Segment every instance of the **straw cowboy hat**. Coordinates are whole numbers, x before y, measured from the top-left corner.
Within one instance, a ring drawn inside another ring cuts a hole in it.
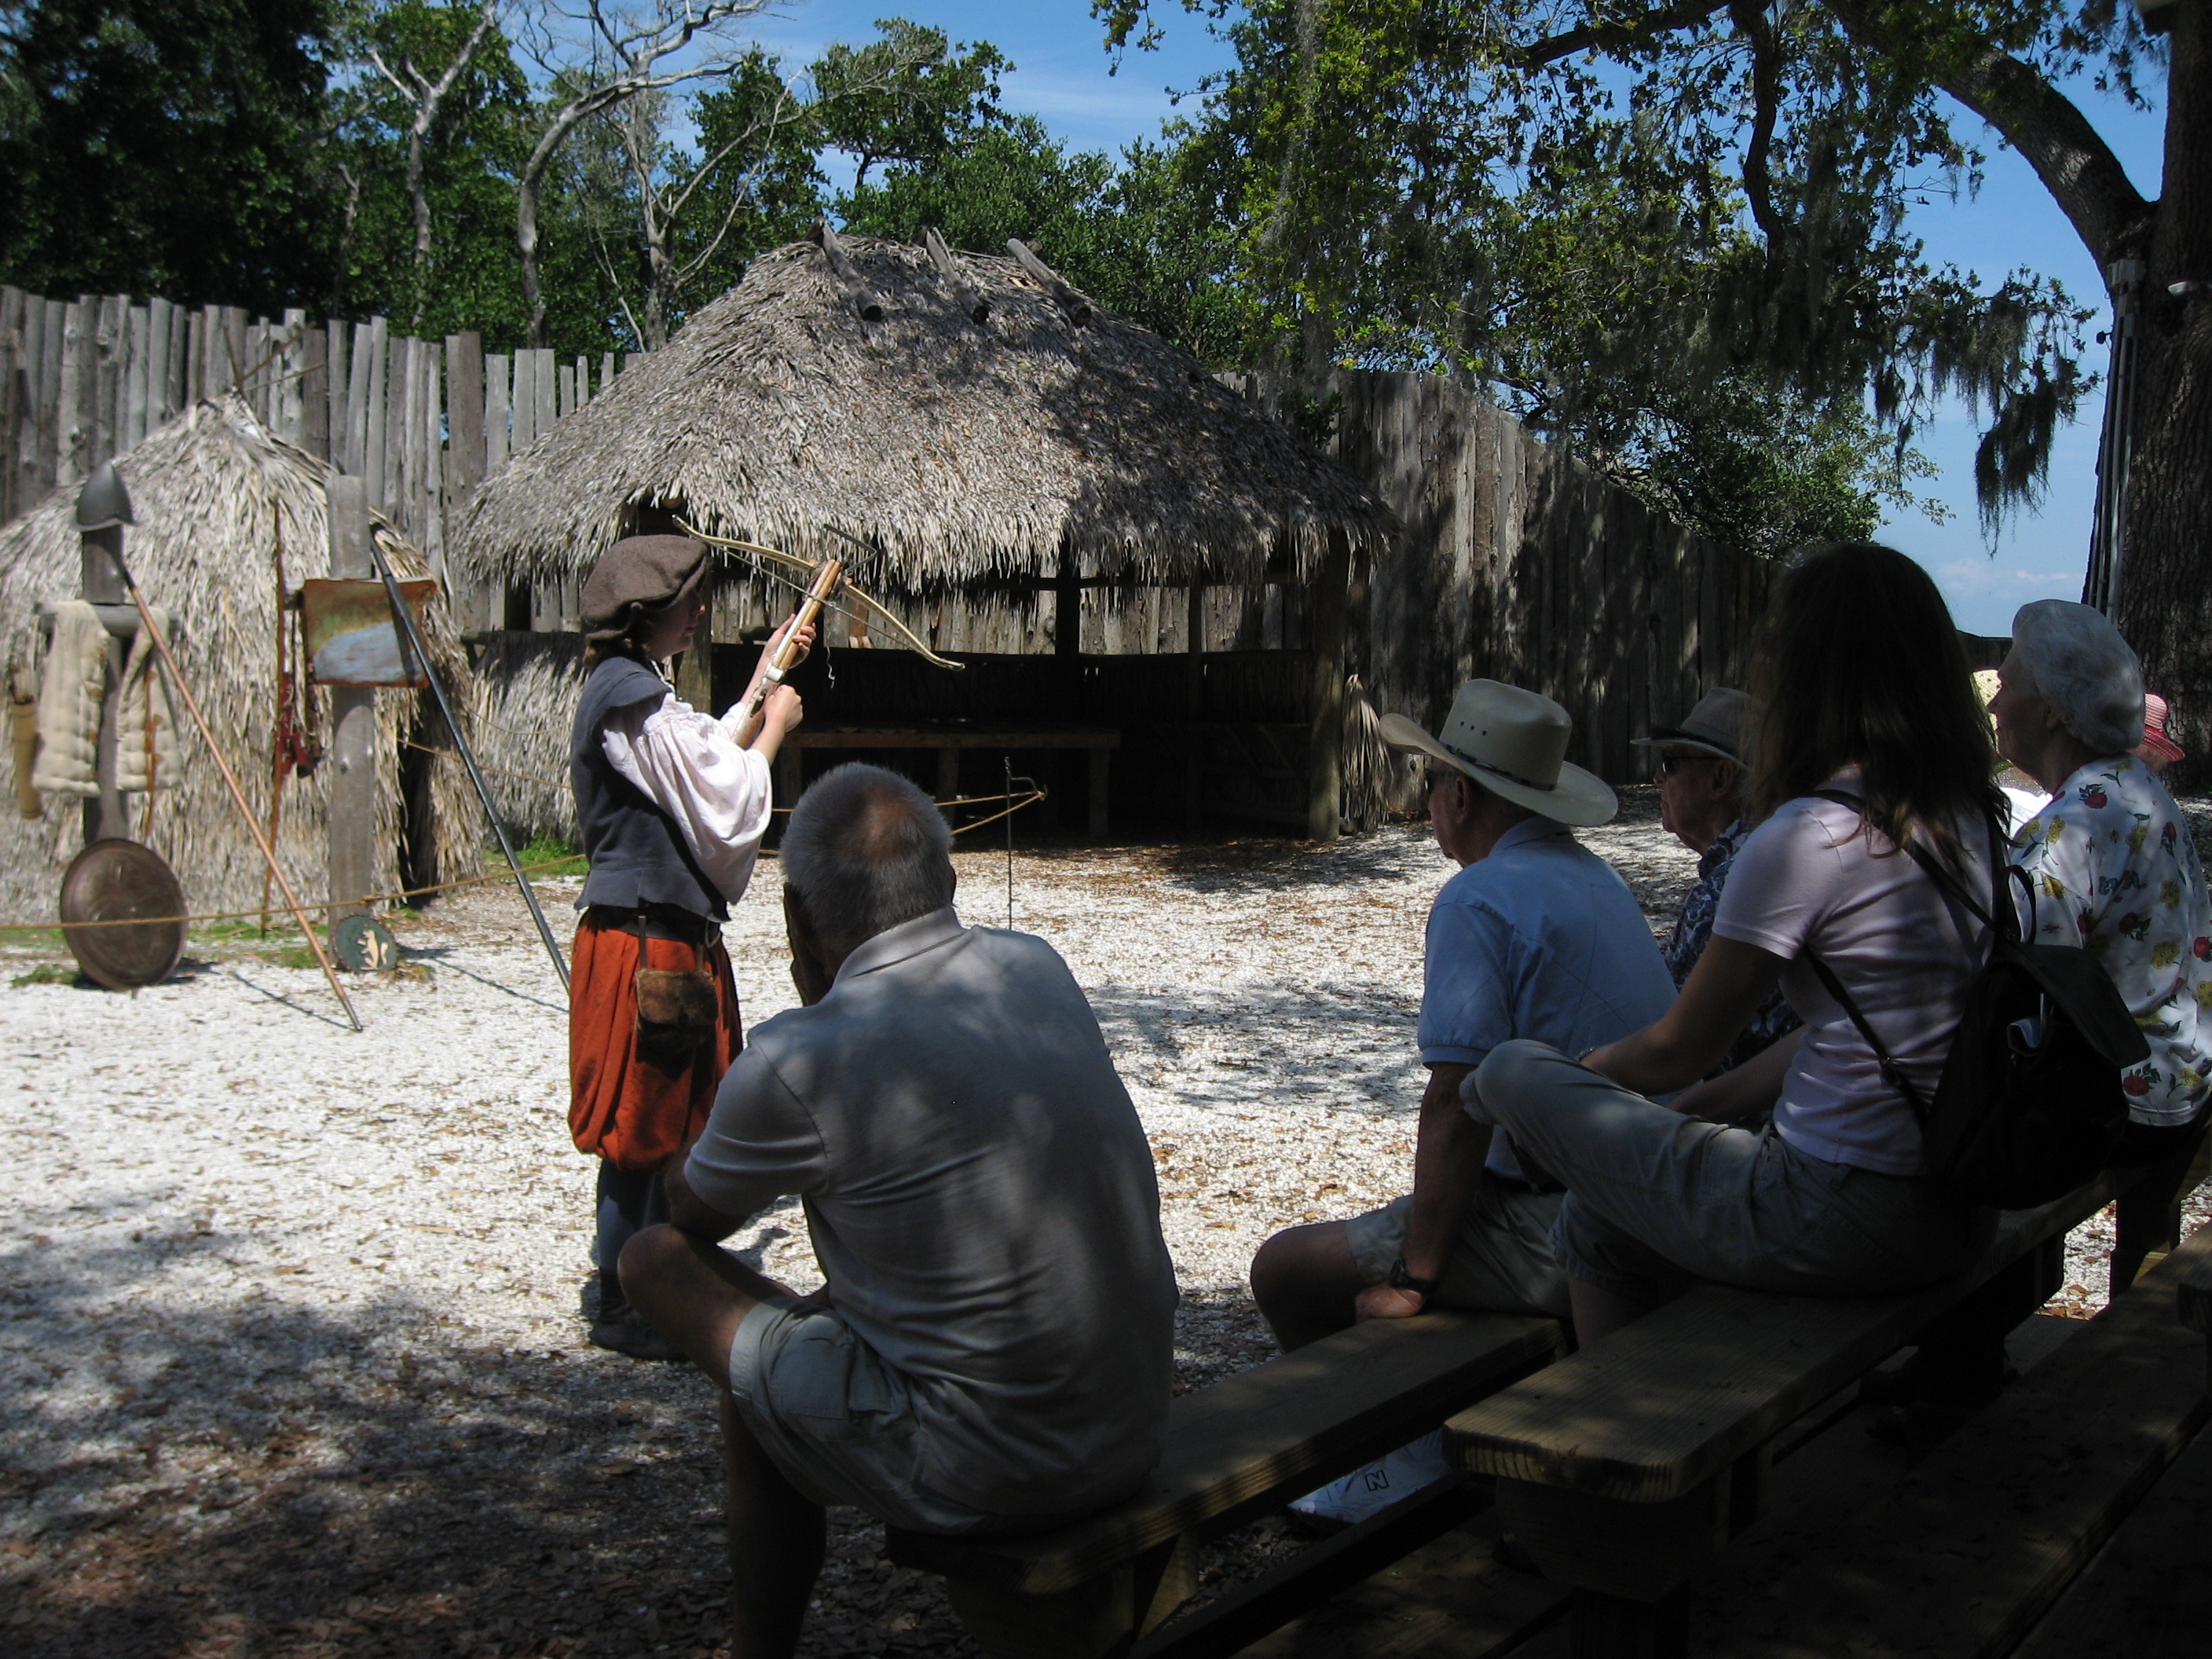
[[[1393,750],[1423,754],[1455,768],[1500,797],[1570,826],[1593,826],[1613,819],[1619,807],[1613,789],[1590,773],[1564,760],[1572,731],[1571,719],[1559,704],[1538,694],[1487,679],[1462,684],[1440,734],[1433,737],[1403,714],[1384,714],[1380,723],[1381,736]]]
[[[1744,764],[1741,753],[1746,715],[1752,702],[1747,692],[1721,686],[1705,694],[1675,726],[1656,726],[1650,736],[1632,740],[1636,746],[1680,748],[1722,759],[1741,767]]]

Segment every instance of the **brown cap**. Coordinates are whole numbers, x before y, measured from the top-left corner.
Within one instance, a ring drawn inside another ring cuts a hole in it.
[[[610,645],[628,635],[643,617],[664,610],[696,592],[706,569],[708,548],[689,537],[665,534],[630,537],[617,542],[593,568],[581,592],[581,621],[588,641]]]

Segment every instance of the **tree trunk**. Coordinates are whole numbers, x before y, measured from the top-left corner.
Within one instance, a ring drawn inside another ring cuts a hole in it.
[[[2134,456],[2126,506],[2118,623],[2142,659],[2148,686],[2172,702],[2172,732],[2190,757],[2172,769],[2169,778],[2178,790],[2201,790],[2212,781],[2212,583],[2205,554],[2212,530],[2212,0],[2185,0],[2173,9],[2162,196],[2153,229],[2140,322]],[[2187,282],[2199,286],[2182,296],[2168,294],[2169,284]]]
[[[543,349],[546,342],[545,309],[538,261],[539,240],[538,217],[538,182],[543,169],[526,169],[518,186],[517,244],[523,294],[528,320],[528,344],[534,349]]]
[[[415,235],[412,270],[412,302],[410,332],[420,335],[427,294],[427,279],[432,246],[432,222],[425,179],[425,131],[427,120],[434,112],[434,106],[421,112],[410,131],[406,161],[406,183],[414,216]]]

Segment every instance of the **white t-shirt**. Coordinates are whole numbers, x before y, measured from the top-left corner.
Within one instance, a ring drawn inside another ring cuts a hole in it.
[[[1837,976],[1925,1101],[1932,1099],[1961,1013],[1965,990],[1987,953],[1987,930],[1961,910],[1956,919],[1926,872],[1877,833],[1873,846],[1854,808],[1808,796],[1787,802],[1751,835],[1738,854],[1716,915],[1713,933],[1785,958],[1780,987],[1808,1028],[1773,1115],[1778,1132],[1796,1148],[1820,1159],[1904,1176],[1925,1173],[1922,1133],[1910,1103],[1882,1078],[1878,1058],[1802,957],[1808,949]],[[1960,884],[1985,906],[1990,886],[1984,829],[1962,827],[1961,840],[1973,854]],[[1830,786],[1855,792],[1856,776],[1845,773]]]

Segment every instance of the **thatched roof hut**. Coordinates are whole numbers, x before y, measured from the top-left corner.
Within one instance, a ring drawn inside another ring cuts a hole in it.
[[[221,745],[266,825],[276,692],[276,539],[281,534],[287,584],[330,574],[325,486],[331,467],[272,434],[234,395],[192,406],[116,461],[131,495],[137,523],[126,532],[126,556],[149,601],[171,613],[177,655]],[[173,865],[193,912],[239,910],[260,902],[264,866],[196,731],[179,729],[180,783],[156,795],[148,842]],[[477,872],[482,815],[459,763],[402,747],[412,734],[441,730],[422,720],[430,694],[387,690],[378,695],[377,884],[382,891],[399,886],[405,786],[427,777],[436,865],[444,880]],[[35,606],[79,592],[81,550],[72,487],[0,530],[0,652],[26,665],[40,648]],[[0,813],[0,903],[9,919],[52,916],[60,876],[83,842],[78,799],[50,798],[39,820]],[[326,773],[286,782],[278,855],[304,901],[327,898]],[[448,686],[465,686],[469,672],[443,596],[429,606],[426,644]],[[422,557],[387,534],[397,574],[428,574]],[[134,836],[143,824],[144,798],[129,797]]]
[[[635,361],[605,394],[563,420],[481,489],[457,538],[475,572],[517,582],[585,572],[645,507],[678,507],[701,529],[854,562],[860,580],[893,592],[994,577],[1057,577],[1068,551],[1085,574],[1145,581],[1256,580],[1286,535],[1298,571],[1309,571],[1334,531],[1358,550],[1378,547],[1392,532],[1389,512],[1362,482],[1218,384],[1188,351],[1048,283],[1013,259],[952,252],[941,268],[926,249],[858,237],[841,241],[851,281],[817,241],[794,243],[758,258],[737,286],[691,318],[667,348]],[[872,561],[824,527],[842,531],[881,551]]]

